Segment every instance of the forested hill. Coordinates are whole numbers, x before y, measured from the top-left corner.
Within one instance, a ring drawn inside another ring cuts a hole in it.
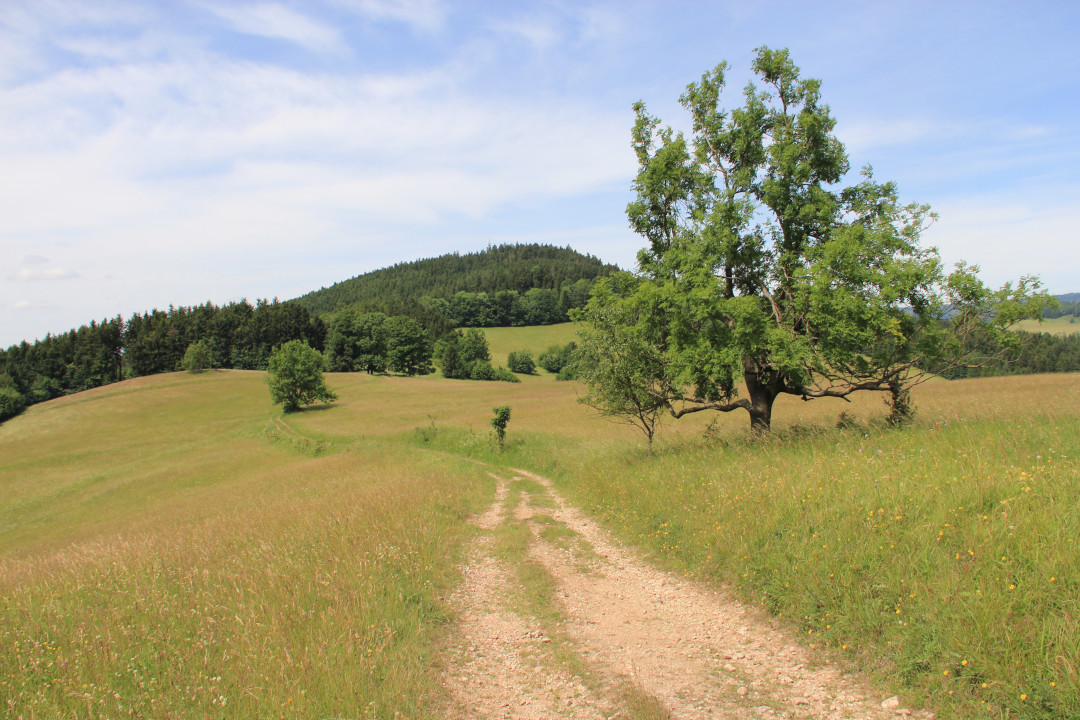
[[[1043,317],[1048,318],[1056,318],[1071,315],[1080,317],[1080,293],[1075,292],[1055,296],[1059,303],[1058,308],[1048,309],[1043,312]]]
[[[496,294],[501,291],[512,291],[522,295],[533,289],[563,291],[582,280],[590,286],[594,279],[617,270],[616,266],[606,264],[597,258],[570,249],[538,244],[493,246],[479,252],[464,254],[455,253],[404,263],[366,273],[301,296],[295,301],[316,315],[330,314],[344,307],[354,307],[367,311],[379,311],[391,315],[401,314],[418,315],[417,306],[423,298],[449,299],[459,292]]]

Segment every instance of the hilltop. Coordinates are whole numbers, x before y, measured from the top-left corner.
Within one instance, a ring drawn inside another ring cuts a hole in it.
[[[419,309],[422,299],[449,299],[459,292],[495,294],[501,292],[514,292],[522,295],[534,289],[568,292],[574,287],[591,286],[591,281],[619,269],[590,255],[582,254],[572,249],[539,244],[491,246],[482,251],[463,254],[457,252],[395,265],[365,273],[300,296],[294,301],[316,315],[331,314],[344,307],[356,307],[362,310],[415,316],[428,314]]]

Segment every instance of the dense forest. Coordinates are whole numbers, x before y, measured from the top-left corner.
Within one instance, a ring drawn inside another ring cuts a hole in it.
[[[245,300],[219,307],[209,303],[192,307],[174,307],[133,315],[126,321],[121,317],[89,324],[62,334],[50,335],[32,344],[24,342],[0,352],[0,420],[28,405],[128,378],[178,370],[188,346],[201,340],[209,350],[208,367],[264,370],[272,349],[290,340],[299,339],[318,349],[322,349],[326,333],[326,324],[295,303],[260,300],[253,306]]]
[[[984,336],[966,338],[965,344],[971,363],[966,367],[954,367],[945,372],[944,376],[950,379],[1007,375],[1080,371],[1080,333],[1061,336],[1048,333],[1035,333],[1020,331],[1015,333],[1015,347],[1004,347]]]
[[[464,326],[480,327],[548,324],[565,321],[567,309],[585,304],[594,279],[615,271],[616,267],[570,249],[538,244],[493,246],[479,252],[463,254],[456,253],[405,263],[363,274],[302,296],[295,301],[315,315],[330,315],[345,307],[352,307],[365,312],[377,311],[389,315],[407,315],[420,320],[433,335],[440,336],[453,327]]]

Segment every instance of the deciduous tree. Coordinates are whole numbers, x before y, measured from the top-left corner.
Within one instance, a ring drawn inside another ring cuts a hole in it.
[[[281,404],[285,412],[294,412],[302,406],[319,401],[328,403],[336,399],[336,395],[325,384],[323,375],[324,365],[323,355],[300,340],[294,340],[286,343],[272,353],[269,360],[266,380],[269,385],[272,401]]]
[[[1034,277],[992,292],[979,281],[975,268],[962,265],[947,275],[935,250],[920,246],[921,234],[934,217],[927,205],[901,202],[895,183],[876,181],[868,165],[856,185],[840,186],[850,168],[845,148],[832,132],[837,123],[820,97],[820,80],[802,78],[786,50],[759,49],[752,67],[762,85],[748,84],[740,107],[728,109],[721,104],[728,66],[724,62],[688,86],[680,100],[692,123],[691,139],[664,126],[638,102],[631,140],[640,165],[627,215],[632,228],[646,239],[635,277],[601,282],[583,317],[587,326],[580,353],[598,364],[581,363],[591,398],[603,411],[630,417],[662,407],[676,418],[700,411],[747,411],[754,431],[769,430],[775,398],[789,393],[803,398],[846,397],[860,390],[879,391],[897,399],[930,368],[963,363],[962,338],[976,327],[998,336],[1017,319],[1037,316],[1045,296]],[[911,406],[893,404],[899,420]],[[623,330],[612,325],[620,318],[628,324]]]

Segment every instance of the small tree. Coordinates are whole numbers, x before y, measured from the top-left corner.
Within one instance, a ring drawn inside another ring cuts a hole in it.
[[[509,352],[507,366],[512,373],[530,374],[535,374],[536,366],[531,351],[527,349]]]
[[[210,366],[211,360],[210,348],[205,340],[200,340],[189,345],[181,361],[181,368],[186,371],[194,374],[203,372]]]
[[[485,333],[481,330],[476,328],[470,328],[465,331],[461,341],[461,355],[466,364],[471,364],[479,360],[490,361],[490,355]]]
[[[299,340],[294,340],[286,343],[272,353],[268,365],[267,381],[273,402],[282,404],[284,412],[294,412],[302,406],[319,401],[327,403],[336,399],[336,395],[326,387],[323,375],[325,363],[321,353]]]
[[[504,445],[506,430],[510,417],[511,411],[511,406],[506,405],[493,408],[494,416],[490,422],[495,431],[501,453],[504,449]]]
[[[570,367],[576,368],[577,377],[586,384],[586,392],[578,401],[596,409],[601,415],[636,427],[644,433],[651,447],[661,417],[668,407],[668,399],[671,389],[665,356],[649,340],[640,327],[641,314],[630,301],[622,300],[620,296],[629,292],[636,282],[630,274],[622,273],[598,280],[587,310],[573,313],[576,319],[587,318],[588,322],[578,332],[582,341],[575,349],[572,364],[565,365],[560,372]]]

